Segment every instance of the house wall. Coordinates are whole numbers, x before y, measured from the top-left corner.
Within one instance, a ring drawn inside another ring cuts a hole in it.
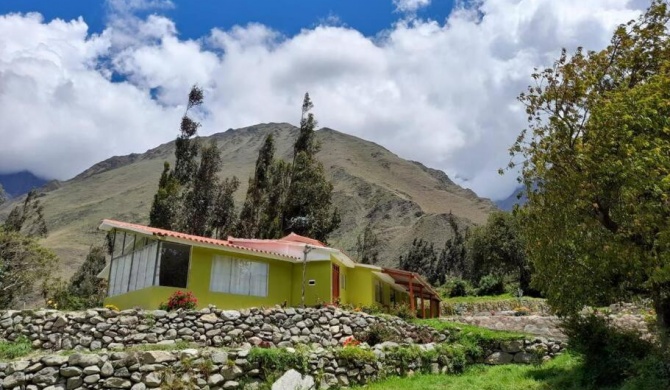
[[[198,300],[198,307],[202,308],[212,304],[220,308],[231,309],[265,306],[273,306],[277,304],[292,303],[293,267],[292,263],[248,255],[198,247],[192,247],[187,286],[185,289],[155,286],[112,297],[106,299],[104,304],[113,304],[122,309],[137,307],[148,309],[156,309],[161,302],[166,302],[173,292],[179,290],[191,291]],[[268,292],[267,297],[248,296],[214,292],[209,291],[212,261],[213,255],[228,255],[253,261],[269,263],[268,278]],[[319,278],[317,285],[324,285],[321,281],[323,276],[314,275]]]
[[[347,277],[348,287],[346,303],[352,304],[356,306],[371,306],[374,301],[374,287],[372,270],[367,268],[357,267],[348,270]]]
[[[321,303],[331,303],[332,263],[327,261],[315,261],[307,262],[305,281],[305,306],[312,306]],[[287,279],[285,283],[287,287],[292,288],[292,300],[288,301],[295,307],[301,306],[303,263],[295,263],[292,269],[292,277],[293,283]],[[307,282],[312,279],[317,283],[311,287]]]

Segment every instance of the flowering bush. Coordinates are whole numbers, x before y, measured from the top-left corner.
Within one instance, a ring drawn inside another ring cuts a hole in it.
[[[514,308],[514,312],[515,316],[523,316],[530,315],[531,313],[530,309],[524,306],[519,306],[521,307],[516,307]]]
[[[361,343],[352,336],[348,336],[343,342],[343,346],[346,347],[354,347],[359,345]]]
[[[159,309],[170,311],[176,310],[180,309],[191,310],[195,309],[197,305],[197,299],[192,292],[185,292],[178,290],[172,294],[169,298],[167,303],[162,303],[159,305]]]
[[[110,304],[108,304],[103,307],[105,308],[112,311],[119,311],[119,309],[116,305]]]

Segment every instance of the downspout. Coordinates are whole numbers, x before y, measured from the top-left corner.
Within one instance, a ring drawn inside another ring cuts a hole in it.
[[[303,250],[303,255],[302,284],[301,305],[302,308],[305,308],[305,300],[306,278],[306,269],[307,255],[313,248],[306,244]]]

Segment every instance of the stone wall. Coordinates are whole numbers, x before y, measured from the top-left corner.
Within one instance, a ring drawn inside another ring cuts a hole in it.
[[[254,346],[279,347],[316,343],[324,347],[339,345],[349,336],[365,331],[372,325],[380,324],[402,337],[406,343],[419,343],[429,341],[440,342],[446,340],[446,335],[425,327],[414,326],[396,317],[379,317],[360,312],[347,312],[337,308],[328,307],[319,309],[311,308],[302,309],[286,308],[235,310],[219,310],[215,308],[208,308],[198,311],[184,311],[168,312],[159,310],[151,311],[127,310],[118,312],[106,309],[99,309],[76,312],[65,312],[49,310],[32,311],[28,310],[0,312],[0,339],[13,341],[23,336],[31,340],[34,349],[57,350],[85,350],[117,349],[140,344],[170,344],[181,341],[192,342],[202,346],[235,347],[248,343]]]
[[[7,363],[0,363],[0,390],[11,389],[46,390],[65,389],[130,389],[139,390],[149,388],[192,389],[258,389],[273,381],[287,369],[294,368],[312,377],[317,387],[322,389],[347,387],[351,385],[368,383],[391,375],[405,375],[417,372],[444,374],[460,371],[462,367],[454,356],[446,357],[440,354],[439,345],[427,344],[417,347],[403,347],[390,343],[382,343],[371,349],[363,349],[358,347],[338,348],[318,348],[311,350],[281,349],[283,353],[303,356],[302,363],[276,371],[266,363],[253,355],[263,348],[241,349],[188,349],[177,351],[145,351],[60,354],[43,356]],[[486,359],[489,364],[501,364],[513,362],[527,363],[542,355],[548,356],[554,353],[550,347],[540,341],[521,341],[508,341]],[[364,351],[348,358],[341,352],[346,349]],[[406,352],[416,350],[413,355]]]

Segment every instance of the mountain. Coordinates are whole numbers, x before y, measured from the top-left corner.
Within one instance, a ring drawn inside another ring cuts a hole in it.
[[[515,205],[523,205],[527,202],[527,198],[524,191],[526,187],[520,186],[513,191],[506,199],[499,200],[494,203],[502,210],[507,211],[512,211]],[[521,193],[521,197],[517,196]]]
[[[341,227],[331,236],[330,244],[343,250],[355,257],[356,239],[371,220],[381,242],[380,258],[384,265],[396,265],[399,257],[410,245],[415,236],[435,242],[439,247],[450,237],[449,214],[453,215],[461,226],[483,223],[495,206],[490,200],[480,198],[472,191],[459,187],[442,172],[401,158],[377,144],[324,127],[316,133],[322,147],[318,157],[323,163],[329,178],[334,184],[334,203],[340,210],[342,217]],[[174,160],[174,142],[169,142],[143,153],[111,158],[96,164],[70,180],[46,187],[42,200],[50,233],[43,243],[54,250],[61,259],[63,276],[69,276],[83,260],[91,244],[103,242],[103,237],[96,229],[101,219],[112,218],[130,222],[147,223],[149,211],[164,161]],[[297,127],[284,123],[268,123],[229,131],[202,138],[206,142],[214,138],[222,152],[223,163],[222,176],[237,176],[241,182],[241,187],[236,194],[238,209],[246,193],[247,179],[253,171],[258,152],[267,134],[274,133],[278,155],[288,160],[292,157],[292,145],[298,133]],[[0,209],[0,217],[8,212],[11,204]]]
[[[38,188],[47,183],[47,180],[36,176],[32,173],[28,171],[19,172],[8,174],[0,174],[0,184],[8,195],[12,198],[26,194],[34,188]]]

